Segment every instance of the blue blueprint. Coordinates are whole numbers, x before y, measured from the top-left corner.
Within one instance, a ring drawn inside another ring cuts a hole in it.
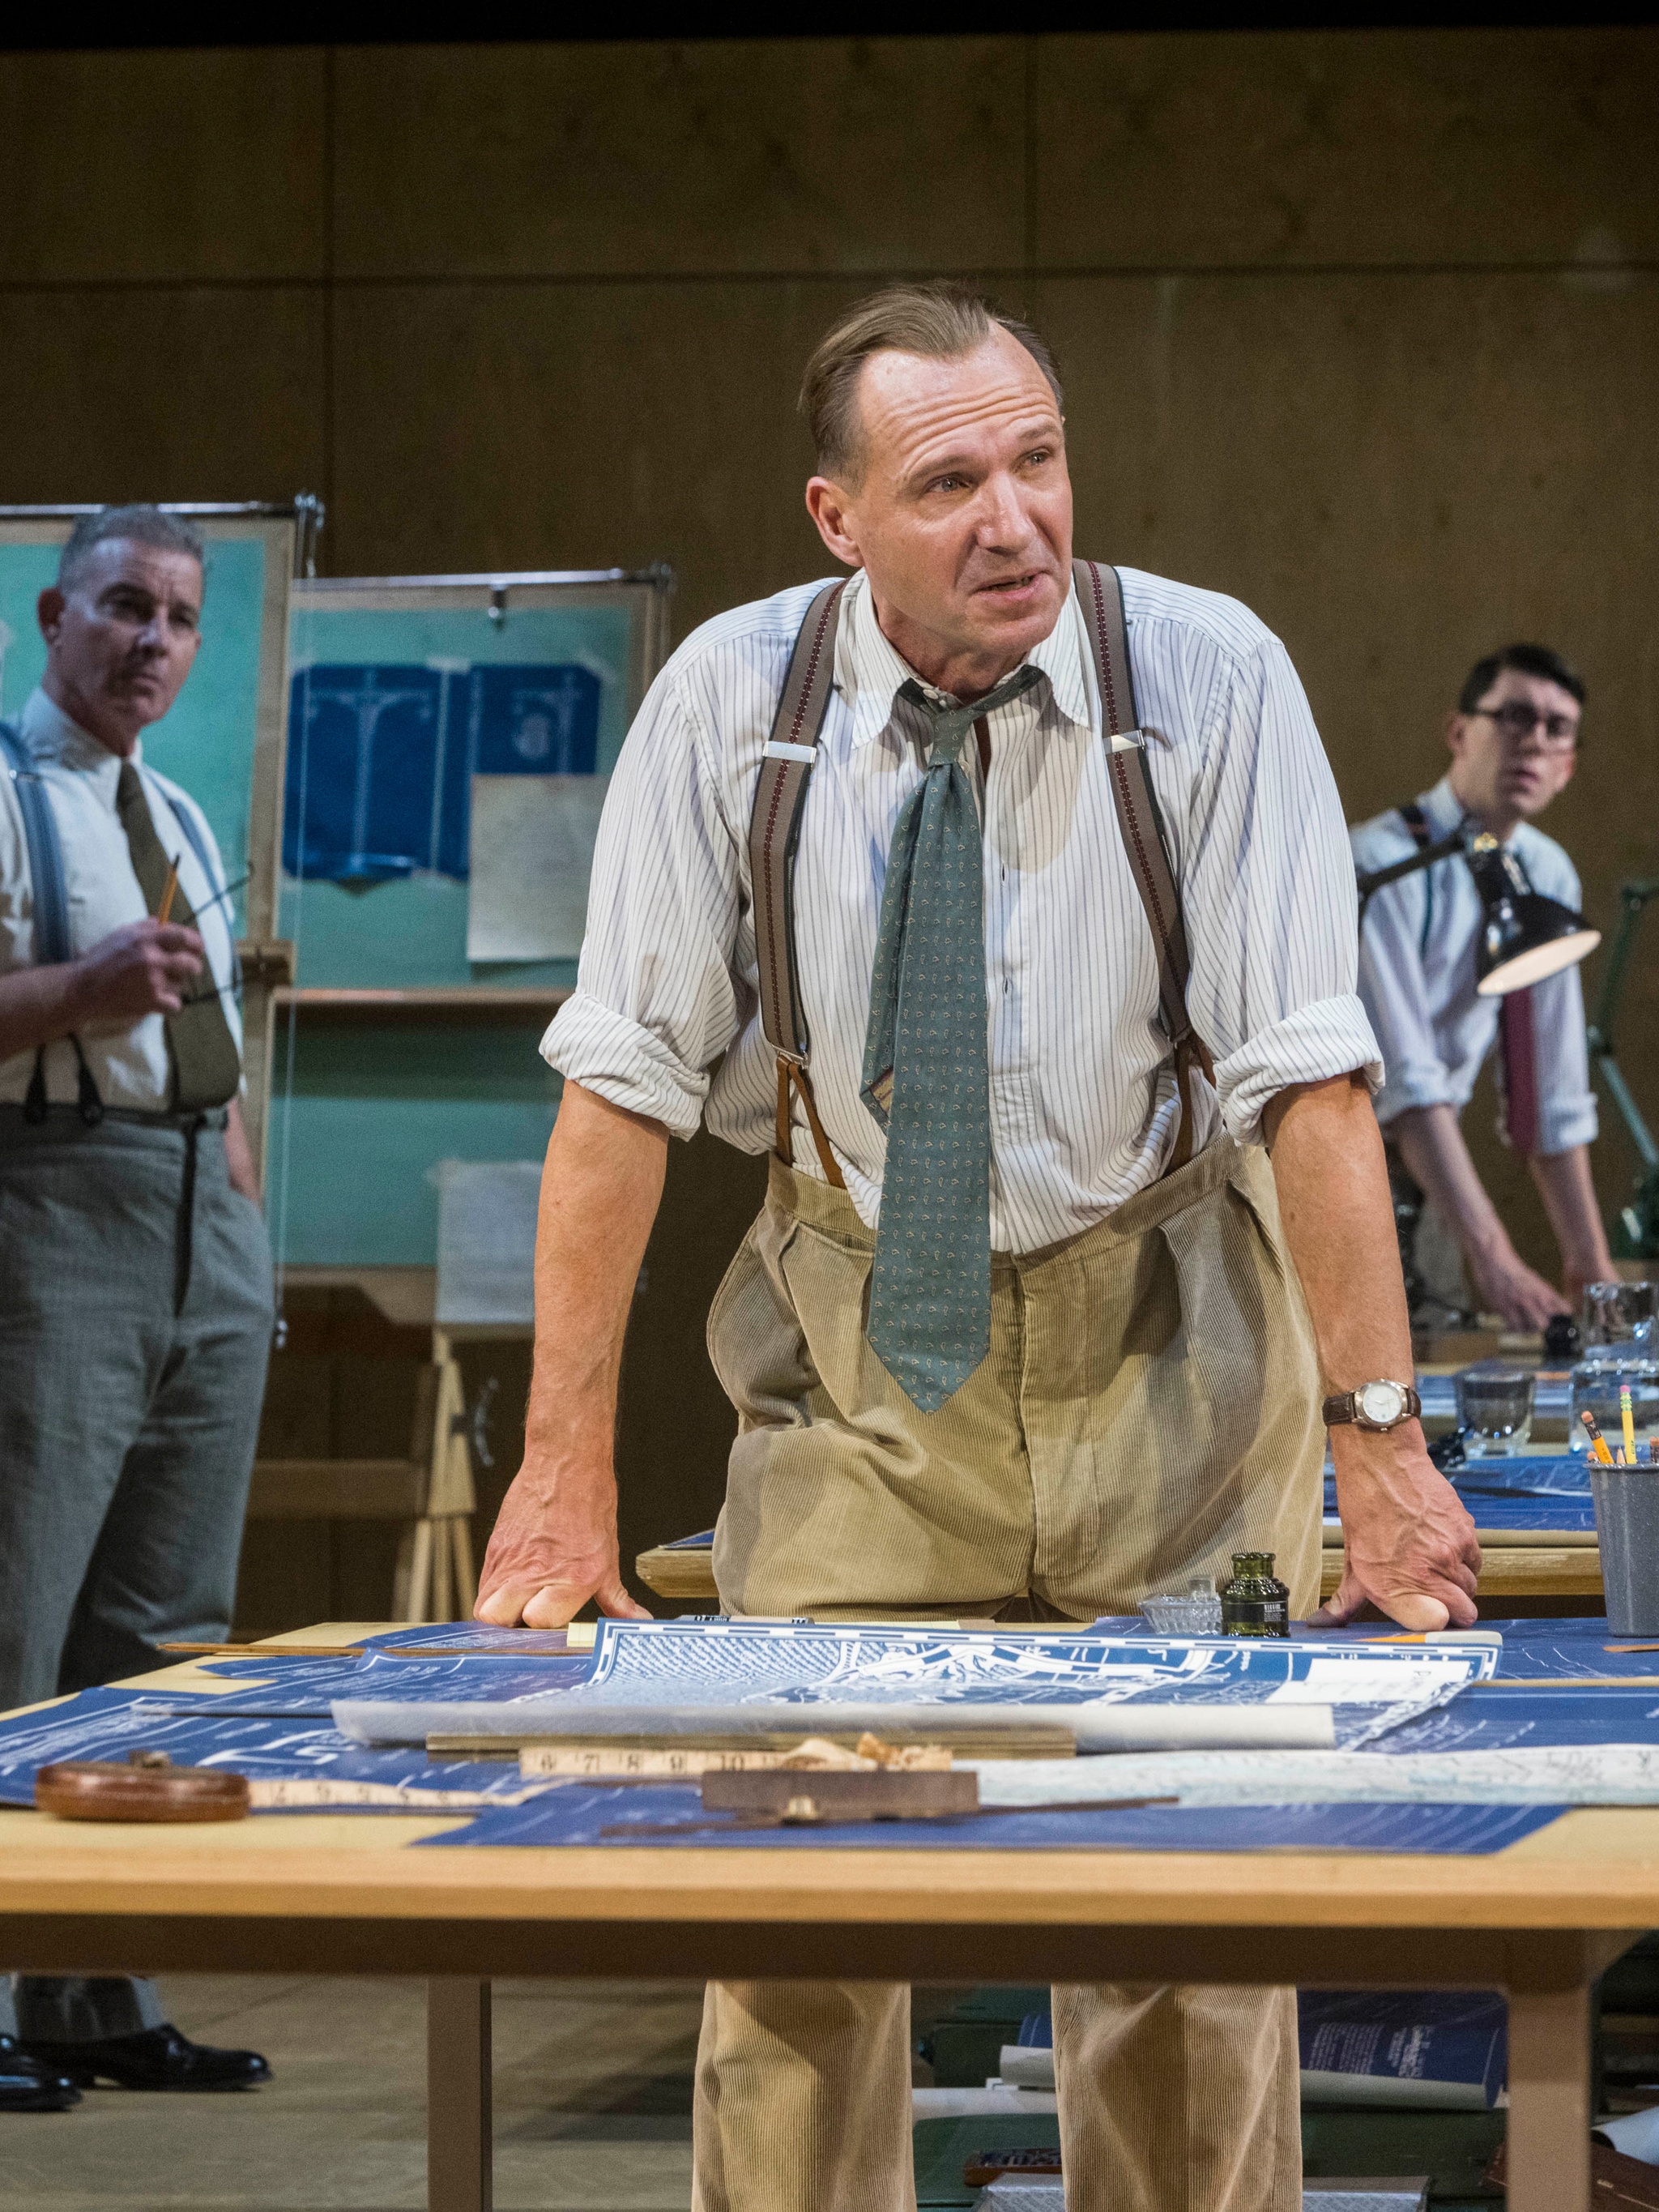
[[[1549,1689],[1475,1686],[1446,1705],[1403,1723],[1368,1748],[1384,1755],[1525,1748],[1531,1749],[1624,1743],[1659,1746],[1659,1690],[1635,1686],[1602,1686],[1591,1690],[1566,1684]]]
[[[359,884],[394,878],[420,869],[459,879],[468,876],[471,779],[473,774],[592,775],[597,771],[602,684],[594,668],[569,662],[456,665],[315,664],[292,678],[283,862],[289,875]]]
[[[1566,1456],[1472,1460],[1447,1475],[1480,1528],[1525,1530],[1530,1533],[1592,1533],[1595,1525],[1585,1458]],[[1324,1512],[1328,1520],[1336,1516],[1334,1478],[1326,1474]]]
[[[254,1780],[323,1778],[507,1796],[524,1788],[515,1760],[431,1761],[419,1750],[365,1750],[325,1723],[306,1719],[278,1720],[224,1713],[198,1699],[195,1711],[180,1714],[131,1691],[88,1691],[67,1705],[0,1722],[0,1804],[32,1805],[35,1772],[42,1765],[69,1759],[124,1759],[135,1749],[164,1750],[175,1764],[224,1767]]]
[[[1447,1680],[1460,1683],[1491,1672],[1495,1661],[1478,1650],[1370,1644],[1310,1646],[1302,1642],[1112,1638],[1073,1630],[1054,1635],[935,1631],[912,1626],[720,1624],[697,1621],[624,1624],[606,1620],[599,1625],[591,1677],[568,1703],[611,1706],[749,1703],[810,1705],[828,1701],[998,1705],[1070,1704],[1103,1697],[1153,1696],[1160,1701],[1247,1705],[1314,1683],[1317,1668],[1330,1675],[1329,1694],[1340,1698],[1340,1672],[1398,1668],[1401,1699],[1413,1698],[1419,1662],[1445,1659]]]
[[[369,1697],[452,1703],[511,1701],[550,1694],[582,1682],[589,1672],[592,1655],[527,1656],[485,1650],[467,1657],[403,1660],[373,1650],[359,1659],[345,1657],[242,1659],[208,1662],[203,1672],[238,1686],[225,1692],[182,1689],[160,1682],[143,1694],[152,1702],[181,1711],[202,1711],[327,1718],[334,1701]]]
[[[744,1829],[702,1811],[698,1790],[683,1786],[603,1788],[565,1783],[520,1808],[490,1809],[461,1830],[426,1841],[447,1845],[591,1845],[602,1843],[776,1849],[1004,1849],[1194,1850],[1348,1850],[1447,1854],[1494,1853],[1556,1818],[1558,1808],[1459,1805],[1310,1806],[1212,1809],[1164,1807],[1120,1812],[1018,1812],[988,1817],[908,1822],[851,1823],[830,1826]]]

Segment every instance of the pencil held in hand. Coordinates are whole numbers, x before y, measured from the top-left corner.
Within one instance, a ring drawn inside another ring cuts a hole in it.
[[[1580,1419],[1589,1436],[1591,1454],[1601,1465],[1610,1466],[1613,1464],[1611,1453],[1592,1413],[1587,1409],[1581,1412]]]
[[[160,924],[166,925],[169,920],[179,883],[177,863],[170,860],[155,917]]]

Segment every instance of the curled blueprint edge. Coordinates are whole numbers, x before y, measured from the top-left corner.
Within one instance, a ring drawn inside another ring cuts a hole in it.
[[[1066,1759],[977,1762],[981,1803],[1009,1806],[1073,1803],[1129,1796],[1177,1796],[1182,1806],[1207,1807],[1355,1802],[1590,1805],[1659,1805],[1659,1746],[1612,1744],[1463,1753],[1387,1754],[1347,1752],[1185,1752],[1151,1755],[1132,1753],[1081,1763]]]

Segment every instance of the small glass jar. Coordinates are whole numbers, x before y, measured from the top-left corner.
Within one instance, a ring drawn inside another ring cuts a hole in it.
[[[1621,1431],[1620,1385],[1629,1386],[1638,1448],[1659,1431],[1659,1357],[1656,1357],[1656,1287],[1651,1282],[1586,1285],[1583,1292],[1583,1344],[1581,1355],[1571,1375],[1568,1450],[1577,1455],[1589,1449],[1589,1435],[1580,1416],[1589,1411],[1602,1431],[1611,1449],[1619,1444]]]
[[[1233,1575],[1221,1592],[1222,1633],[1231,1638],[1289,1638],[1289,1588],[1273,1575],[1274,1553],[1249,1552],[1233,1555]]]

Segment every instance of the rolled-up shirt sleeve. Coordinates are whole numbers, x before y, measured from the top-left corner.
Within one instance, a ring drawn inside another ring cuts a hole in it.
[[[738,843],[720,811],[707,738],[683,692],[672,662],[652,688],[623,748],[605,804],[593,859],[586,929],[574,994],[557,1014],[541,1042],[542,1054],[565,1077],[620,1108],[662,1121],[674,1134],[690,1138],[700,1123],[714,1067],[738,1031],[738,988],[732,966],[740,902]]]
[[[1362,1071],[1374,1089],[1382,1074],[1376,1042],[1356,990],[1356,898],[1352,860],[1338,794],[1304,690],[1282,643],[1268,635],[1254,653],[1235,660],[1224,681],[1190,807],[1191,860],[1182,871],[1192,972],[1188,1007],[1213,1055],[1223,1121],[1238,1142],[1261,1142],[1262,1110],[1283,1088]]]

